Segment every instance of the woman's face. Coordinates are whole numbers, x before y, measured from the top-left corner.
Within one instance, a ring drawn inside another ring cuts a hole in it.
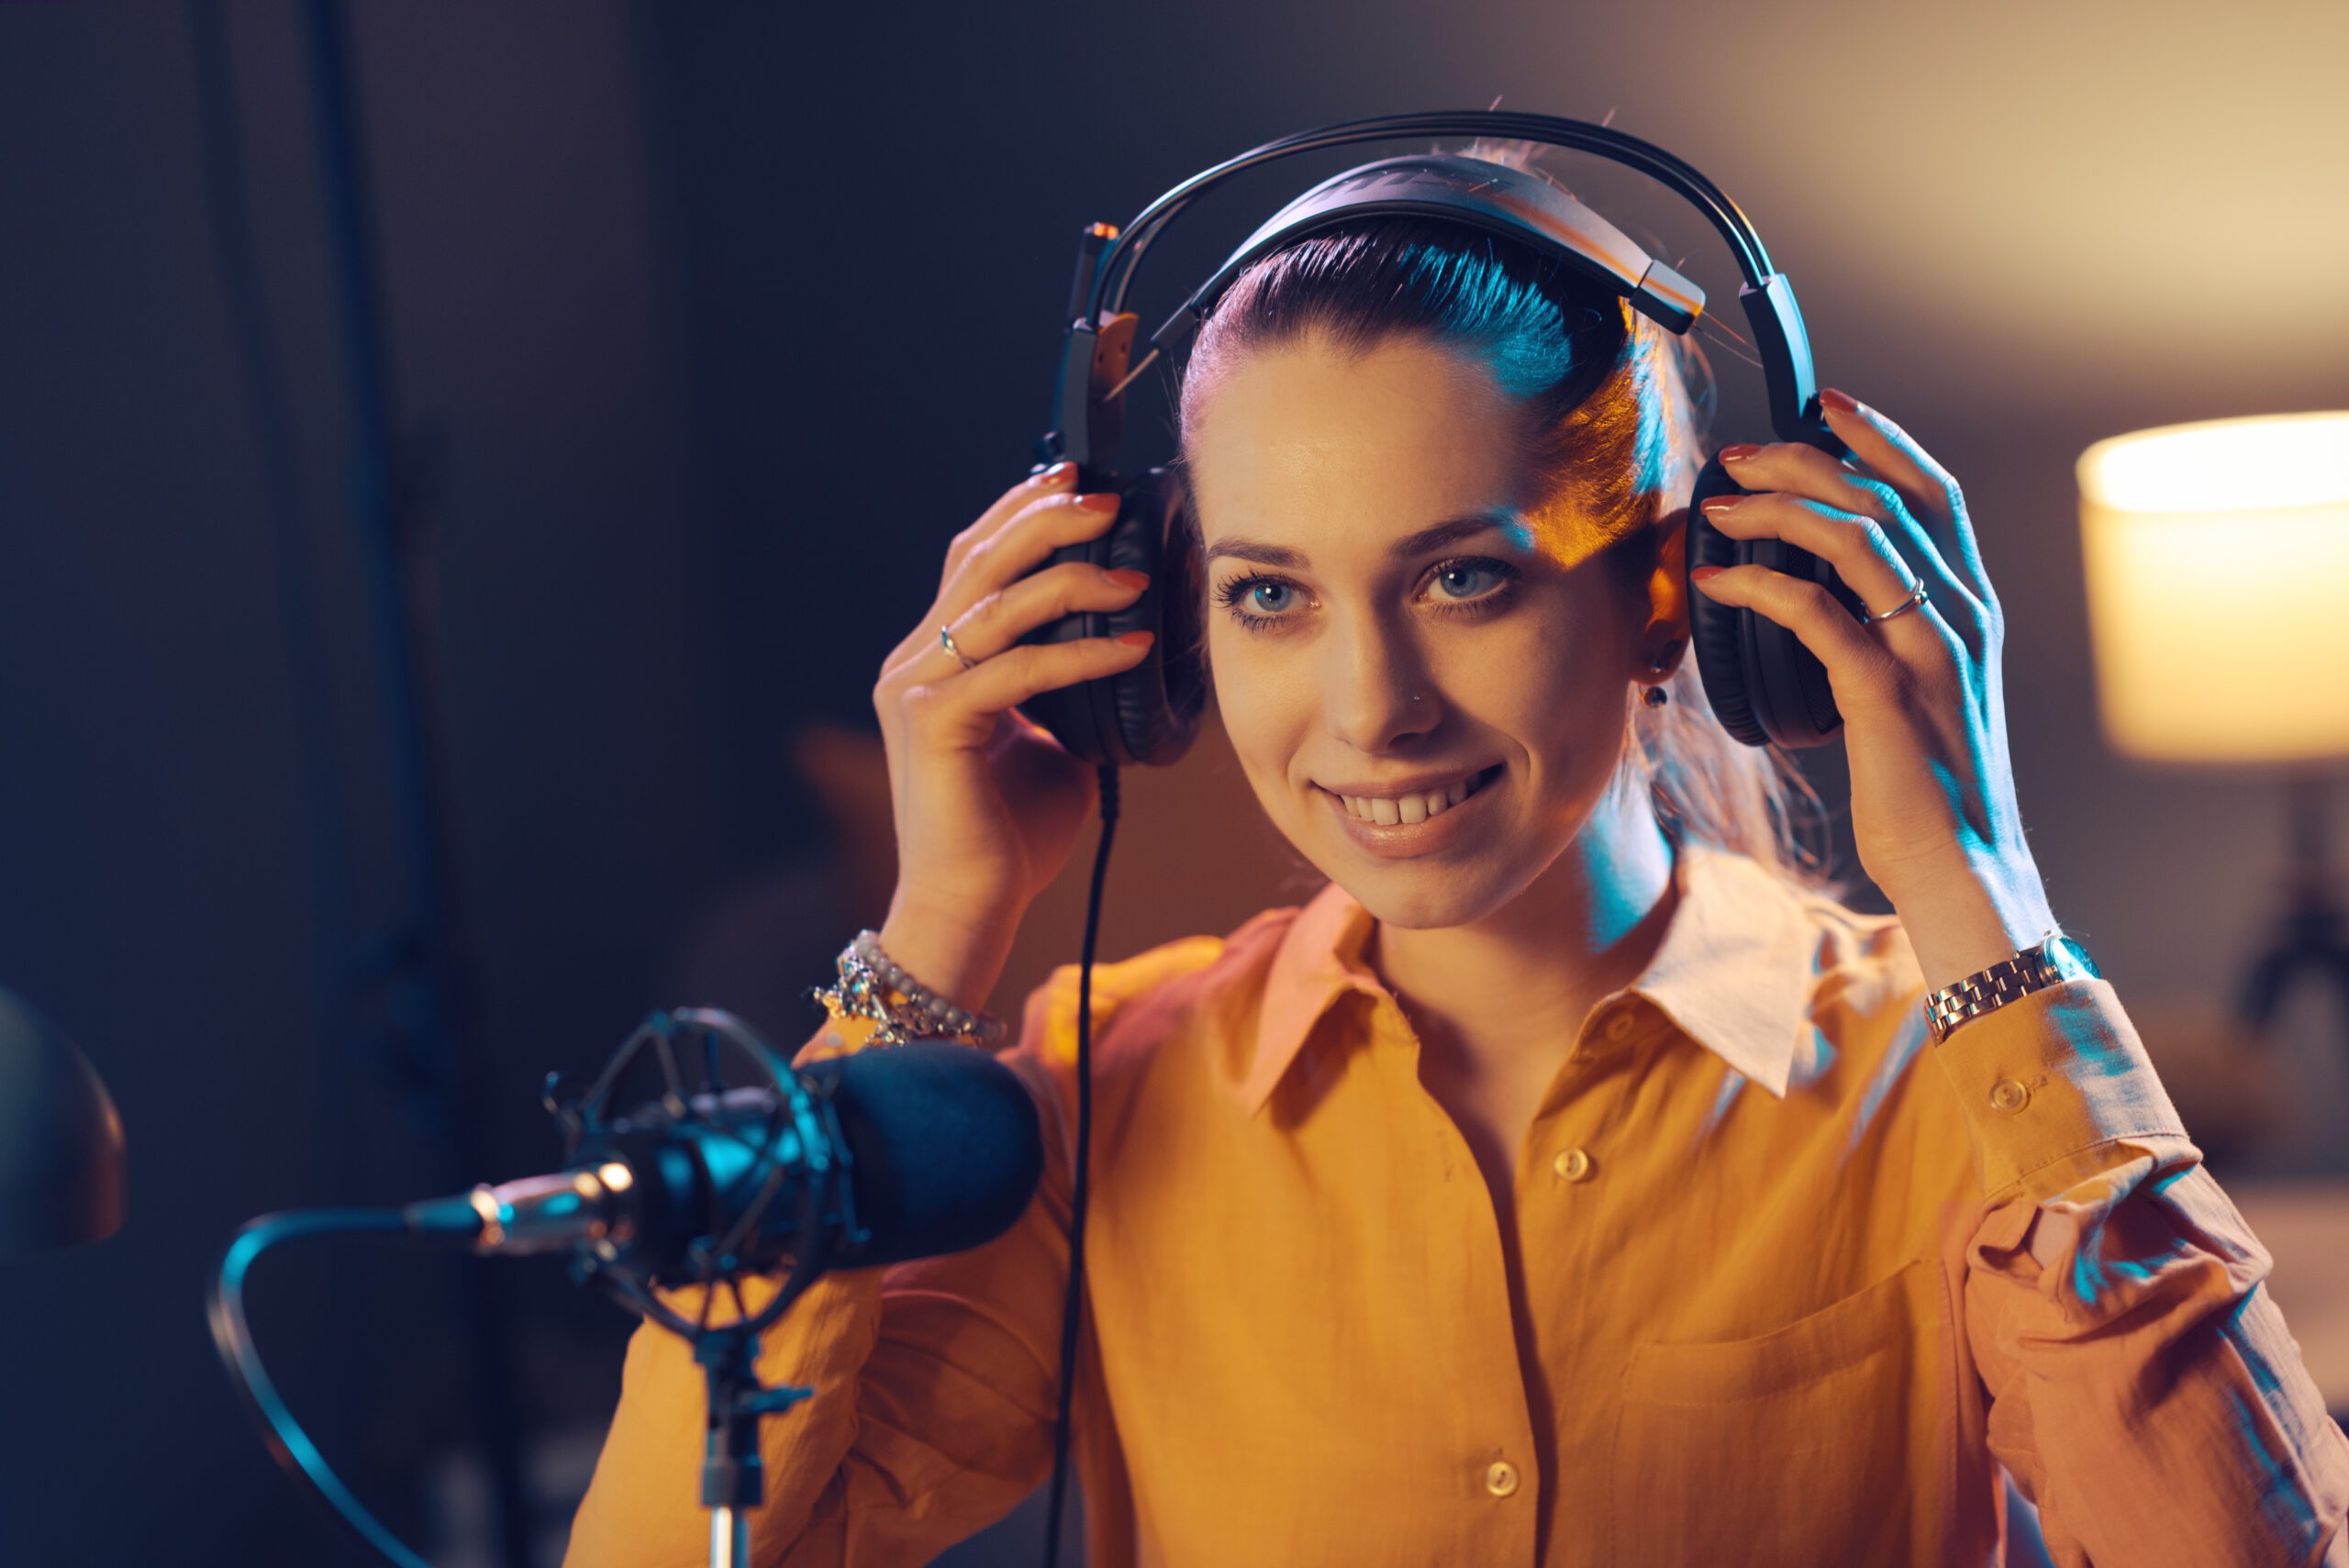
[[[1588,525],[1523,493],[1507,404],[1482,367],[1419,338],[1393,338],[1361,358],[1347,358],[1311,336],[1299,344],[1241,356],[1206,391],[1188,429],[1189,476],[1206,554],[1208,649],[1221,719],[1263,808],[1298,851],[1383,920],[1408,929],[1467,925],[1507,905],[1549,866],[1590,820],[1622,758],[1631,679],[1648,659],[1648,606],[1609,581]],[[1482,778],[1461,805],[1459,785]]]

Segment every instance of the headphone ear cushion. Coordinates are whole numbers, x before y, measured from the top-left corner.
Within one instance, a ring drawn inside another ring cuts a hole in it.
[[[1691,637],[1708,700],[1724,728],[1740,741],[1755,746],[1776,743],[1789,750],[1815,747],[1833,739],[1842,721],[1825,667],[1795,633],[1766,617],[1715,599],[1688,584]],[[1831,568],[1814,553],[1776,538],[1739,539],[1719,531],[1701,509],[1703,502],[1720,495],[1745,495],[1717,455],[1708,460],[1694,487],[1687,517],[1686,566],[1757,564],[1824,587],[1856,616],[1865,613]]]
[[[1724,728],[1738,740],[1753,746],[1765,745],[1770,738],[1754,708],[1749,683],[1748,622],[1752,612],[1718,601],[1690,583],[1684,585],[1690,618],[1690,637],[1707,701]],[[1717,455],[1707,460],[1689,498],[1686,522],[1685,571],[1709,565],[1726,567],[1743,563],[1742,541],[1718,530],[1701,508],[1703,502],[1717,495],[1743,494]]]
[[[1057,643],[1150,629],[1156,639],[1137,663],[1117,673],[1038,693],[1020,708],[1076,758],[1092,764],[1163,766],[1181,759],[1197,738],[1204,705],[1204,687],[1197,671],[1196,550],[1183,529],[1187,495],[1179,477],[1155,467],[1131,482],[1101,481],[1095,493],[1114,488],[1121,498],[1119,514],[1104,535],[1056,549],[1037,571],[1070,561],[1145,573],[1150,583],[1130,605],[1108,611],[1080,611],[1042,623],[1020,639],[1024,643]]]
[[[1110,636],[1142,628],[1155,633],[1155,640],[1137,665],[1108,678],[1115,726],[1128,757],[1138,765],[1163,766],[1177,762],[1196,741],[1204,707],[1204,686],[1197,666],[1201,588],[1196,578],[1196,545],[1187,527],[1188,490],[1179,473],[1154,466],[1125,493],[1125,504],[1110,534],[1110,567],[1142,571],[1151,582],[1131,606],[1109,613]]]

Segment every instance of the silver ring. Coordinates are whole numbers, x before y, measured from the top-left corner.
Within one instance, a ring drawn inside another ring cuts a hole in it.
[[[940,633],[941,644],[945,650],[957,660],[964,670],[975,669],[981,661],[975,661],[964,656],[956,644],[946,623],[941,623]]]
[[[1920,580],[1905,601],[1891,610],[1879,614],[1870,613],[1860,617],[1859,624],[1865,626],[1887,620],[1914,609],[1927,602],[1928,593],[1926,586]]]

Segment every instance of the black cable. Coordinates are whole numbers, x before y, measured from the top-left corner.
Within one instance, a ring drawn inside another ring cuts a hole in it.
[[[1077,1022],[1077,1077],[1078,1108],[1077,1159],[1073,1188],[1069,1268],[1063,1310],[1053,1471],[1047,1521],[1046,1568],[1057,1564],[1069,1440],[1074,1365],[1083,1296],[1083,1256],[1087,1198],[1092,1106],[1090,1054],[1091,981],[1106,871],[1119,814],[1119,770],[1113,762],[1097,766],[1101,827],[1090,885],[1081,958]]]
[[[281,1241],[321,1234],[395,1232],[406,1229],[404,1216],[397,1210],[309,1210],[265,1215],[244,1224],[230,1241],[208,1296],[207,1315],[215,1345],[259,1424],[272,1456],[298,1480],[304,1481],[367,1545],[402,1568],[430,1568],[430,1564],[399,1540],[361,1504],[335,1474],[276,1391],[261,1362],[248,1324],[243,1300],[245,1277],[260,1253]]]

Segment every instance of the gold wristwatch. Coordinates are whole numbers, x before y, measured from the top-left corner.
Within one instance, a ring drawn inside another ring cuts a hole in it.
[[[2100,974],[2080,943],[2055,929],[2036,945],[1929,995],[1923,1003],[1931,1039],[1937,1047],[1956,1026],[2021,996],[2070,978],[2095,978]]]

